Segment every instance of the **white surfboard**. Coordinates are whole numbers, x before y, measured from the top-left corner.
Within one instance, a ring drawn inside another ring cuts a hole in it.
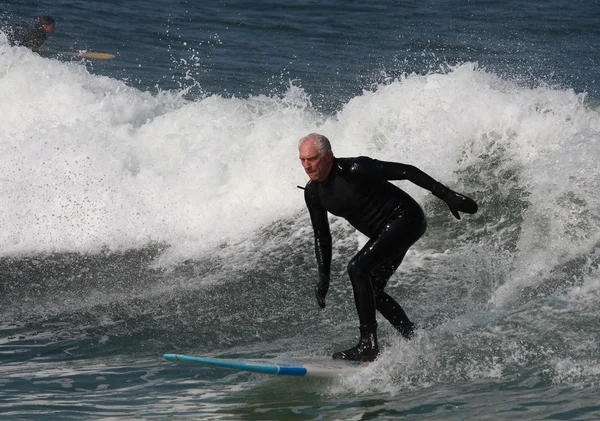
[[[351,361],[336,360],[318,361],[302,363],[281,363],[268,360],[221,359],[196,357],[179,354],[164,354],[165,359],[181,364],[203,366],[213,366],[231,369],[241,371],[246,371],[274,375],[305,377],[335,377],[340,375],[351,374],[355,373],[369,364]]]

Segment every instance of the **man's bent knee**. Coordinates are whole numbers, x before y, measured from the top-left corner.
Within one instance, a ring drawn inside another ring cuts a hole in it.
[[[347,269],[348,273],[353,285],[358,282],[363,282],[369,280],[368,271],[359,264],[358,259],[352,259],[348,264]]]

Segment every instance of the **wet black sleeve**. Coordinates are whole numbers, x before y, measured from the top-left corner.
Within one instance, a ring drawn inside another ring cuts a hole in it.
[[[31,49],[35,51],[39,50],[46,40],[47,36],[41,27],[26,27],[18,25],[14,25],[8,37],[9,43],[14,46],[23,46]]]
[[[318,267],[319,279],[324,280],[330,280],[330,271],[332,256],[332,241],[327,212],[320,204],[315,184],[309,182],[305,189],[305,200],[310,216],[314,232],[315,244],[315,251]]]
[[[407,180],[422,188],[431,191],[436,197],[442,197],[447,193],[448,188],[435,180],[430,176],[416,167],[411,165],[393,162],[380,161],[366,157],[359,157],[354,159],[353,163],[350,167],[350,174],[353,176],[363,177],[378,180]]]
[[[19,25],[13,25],[10,29],[7,34],[7,40],[11,46],[16,46],[21,45],[26,35],[26,27]]]

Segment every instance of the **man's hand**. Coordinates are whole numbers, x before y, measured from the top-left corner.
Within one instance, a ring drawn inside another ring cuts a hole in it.
[[[462,212],[472,214],[476,213],[478,209],[477,203],[473,200],[465,196],[448,189],[448,191],[441,197],[449,207],[451,212],[456,219],[460,219],[459,211]]]
[[[329,279],[322,279],[317,282],[317,283],[315,287],[315,292],[316,298],[318,303],[321,308],[325,308],[326,305],[325,298],[329,288]]]

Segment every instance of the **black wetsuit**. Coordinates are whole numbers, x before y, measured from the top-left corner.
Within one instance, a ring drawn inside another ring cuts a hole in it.
[[[41,24],[39,24],[29,27],[18,25],[13,25],[7,36],[9,43],[14,46],[23,46],[35,51],[39,50],[47,39],[48,35],[44,30]]]
[[[442,198],[448,189],[414,166],[398,163],[378,161],[367,157],[352,158],[334,158],[331,172],[324,182],[309,181],[305,189],[305,199],[314,229],[316,253],[320,278],[329,281],[332,245],[327,212],[343,218],[370,239],[348,264],[348,271],[352,282],[355,302],[359,318],[361,331],[375,331],[377,326],[376,309],[406,337],[411,337],[414,328],[401,306],[383,290],[389,279],[401,263],[409,247],[421,237],[426,228],[426,220],[421,206],[406,193],[387,180],[408,180]]]

